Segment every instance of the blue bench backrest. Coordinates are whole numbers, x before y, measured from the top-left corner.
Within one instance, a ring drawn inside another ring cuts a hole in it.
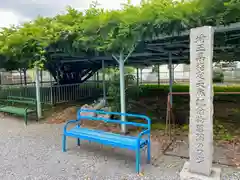
[[[134,114],[125,113],[113,112],[109,112],[97,110],[85,109],[79,109],[77,113],[77,118],[78,120],[83,119],[99,121],[103,121],[107,123],[111,123],[122,124],[130,125],[138,127],[146,128],[150,130],[151,128],[151,122],[150,118],[144,115]],[[140,118],[145,120],[146,122],[147,120],[147,124],[145,123],[134,122],[124,121],[114,119],[110,119],[102,117],[84,116],[83,117],[80,113],[83,112],[90,112],[98,114],[114,115],[130,117]]]

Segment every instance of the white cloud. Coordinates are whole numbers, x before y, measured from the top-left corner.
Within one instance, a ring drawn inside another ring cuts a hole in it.
[[[87,9],[92,2],[94,0],[7,0],[0,3],[0,27],[7,27],[12,24],[18,24],[24,21],[32,19],[39,15],[44,16],[53,16],[58,13],[63,12],[68,5],[69,5],[76,9],[81,10]],[[116,9],[120,8],[122,3],[126,3],[128,1],[126,0],[98,0],[100,7],[107,9]],[[137,4],[141,1],[139,0],[132,0],[132,4]]]
[[[8,11],[0,10],[0,28],[3,27],[9,27],[11,25],[15,25],[20,23],[21,22],[28,20],[31,20],[24,17],[22,17],[18,15],[11,11]]]
[[[0,20],[1,18],[0,23],[0,27],[5,27],[10,25],[11,24],[17,24],[19,21],[16,15],[12,12],[0,11],[0,18],[1,16]]]
[[[122,6],[120,5],[123,4],[127,2],[127,0],[111,0],[113,1],[107,0],[98,0],[98,1],[100,5],[100,7],[108,9],[118,9]],[[139,4],[141,0],[131,0],[131,3],[135,5]]]

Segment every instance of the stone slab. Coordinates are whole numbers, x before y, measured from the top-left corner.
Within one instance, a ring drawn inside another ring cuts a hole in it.
[[[213,150],[213,98],[212,75],[212,69],[213,47],[213,40],[214,32],[212,27],[207,26],[191,29],[190,35],[190,114],[189,137],[189,144],[190,168],[191,172],[195,172],[199,174],[204,174],[209,177],[212,168]]]
[[[201,174],[198,174],[190,172],[190,163],[188,162],[186,162],[183,167],[182,171],[180,173],[180,179],[183,180],[220,180],[221,178],[221,169],[219,168],[213,168],[212,167],[210,176],[206,176]]]

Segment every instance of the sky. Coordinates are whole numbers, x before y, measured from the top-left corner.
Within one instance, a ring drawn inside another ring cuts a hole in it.
[[[39,15],[44,16],[53,16],[59,13],[60,13],[64,12],[65,8],[69,5],[74,8],[81,10],[87,9],[92,2],[94,0],[1,0],[0,7],[0,27],[8,27],[11,25],[17,25],[25,21],[28,21],[33,19]],[[108,9],[116,9],[120,8],[122,3],[126,3],[128,1],[126,0],[98,0],[98,4],[99,3],[101,8],[102,7]],[[132,4],[137,4],[141,1],[139,0],[131,0]]]

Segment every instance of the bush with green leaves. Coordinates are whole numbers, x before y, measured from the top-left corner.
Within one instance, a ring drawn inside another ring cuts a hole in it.
[[[213,72],[213,82],[219,83],[223,83],[224,81],[224,74],[222,70],[220,69],[215,69]]]
[[[120,106],[120,75],[118,70],[116,70],[114,74],[113,74],[109,83],[108,91],[107,92],[109,100],[109,104],[111,107],[113,111],[119,112],[121,111]],[[141,88],[137,85],[136,78],[133,74],[129,73],[128,73],[124,75],[125,79],[125,84],[126,102],[126,107],[127,109],[130,108],[131,104],[129,103],[128,102],[131,97],[131,99],[137,96],[141,92]],[[127,70],[127,68],[125,68],[125,73]]]
[[[148,96],[150,94],[156,94],[156,95],[161,93],[165,93],[165,94],[169,92],[169,85],[162,85],[148,84],[144,84],[146,85],[141,85],[141,96]],[[214,88],[214,92],[240,92],[240,85],[226,85],[220,86],[214,85],[213,88]],[[189,92],[189,85],[182,85],[174,84],[172,88],[173,92]]]

